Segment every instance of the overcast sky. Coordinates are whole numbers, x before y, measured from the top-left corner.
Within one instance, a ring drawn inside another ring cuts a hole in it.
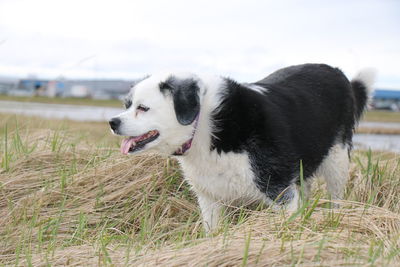
[[[63,76],[69,78],[116,78],[129,79],[169,69],[211,73],[226,75],[241,81],[254,81],[281,67],[308,62],[320,62],[339,67],[350,77],[363,67],[375,67],[379,73],[377,85],[383,87],[400,88],[400,1],[394,0],[279,1],[231,0],[203,0],[199,1],[177,0],[144,1],[120,0],[105,1],[97,0],[0,0],[0,75],[24,77],[31,75],[47,78]]]

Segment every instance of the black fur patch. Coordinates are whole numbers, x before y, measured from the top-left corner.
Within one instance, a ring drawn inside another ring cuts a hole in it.
[[[356,111],[355,115],[357,120],[360,119],[361,116],[367,104],[368,99],[368,95],[366,86],[364,84],[357,80],[351,82],[352,87],[354,92],[354,96],[356,105]]]
[[[132,97],[130,93],[124,100],[124,105],[125,109],[129,109],[132,105]]]
[[[221,105],[212,115],[212,119],[218,131],[212,132],[212,150],[223,152],[248,153],[258,188],[274,201],[288,186],[294,182],[299,183],[299,174],[300,164],[303,165],[304,178],[308,179],[317,169],[332,146],[336,144],[351,145],[354,125],[358,112],[365,104],[364,100],[355,103],[353,90],[351,84],[341,71],[326,65],[318,64],[305,64],[282,69],[253,84],[266,88],[266,93],[259,93],[230,79],[226,79],[226,87],[222,93],[223,100]],[[291,198],[290,194],[284,194],[282,200]]]
[[[170,92],[173,98],[174,107],[177,119],[180,124],[185,125],[189,125],[194,121],[200,110],[199,92],[199,88],[197,82],[193,79],[179,79],[172,76],[165,81],[159,84],[160,91],[164,94],[167,92]]]

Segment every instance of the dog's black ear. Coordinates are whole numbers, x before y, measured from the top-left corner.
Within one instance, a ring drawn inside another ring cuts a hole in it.
[[[200,110],[199,87],[196,81],[192,79],[186,79],[182,80],[171,77],[164,82],[160,83],[160,89],[163,93],[167,90],[171,92],[173,99],[174,107],[177,119],[180,124],[184,125],[188,125],[192,123],[196,118]]]

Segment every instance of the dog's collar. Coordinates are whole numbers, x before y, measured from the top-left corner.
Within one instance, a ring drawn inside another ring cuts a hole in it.
[[[178,156],[185,155],[183,154],[191,148],[191,147],[194,136],[197,129],[199,117],[199,113],[198,113],[195,119],[193,131],[191,137],[191,138],[181,145],[181,147],[176,150],[172,155],[174,156]]]

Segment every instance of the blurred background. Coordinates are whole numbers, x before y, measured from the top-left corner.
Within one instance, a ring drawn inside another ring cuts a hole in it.
[[[119,112],[119,101],[128,91],[131,85],[148,75],[165,70],[182,70],[200,73],[210,73],[228,76],[242,82],[253,82],[282,67],[310,62],[325,63],[338,67],[350,78],[363,68],[372,67],[378,71],[376,87],[372,108],[390,111],[400,111],[400,16],[400,1],[395,0],[299,1],[294,0],[272,1],[239,0],[203,1],[140,1],[116,0],[112,1],[44,0],[27,1],[21,0],[0,0],[0,112],[10,112],[41,116],[82,120],[104,120]],[[383,121],[387,124],[364,124],[365,128],[381,128],[400,129],[400,119],[386,113],[367,115],[369,123]],[[79,111],[75,108],[50,107],[43,103],[86,105],[104,107],[95,112]]]

